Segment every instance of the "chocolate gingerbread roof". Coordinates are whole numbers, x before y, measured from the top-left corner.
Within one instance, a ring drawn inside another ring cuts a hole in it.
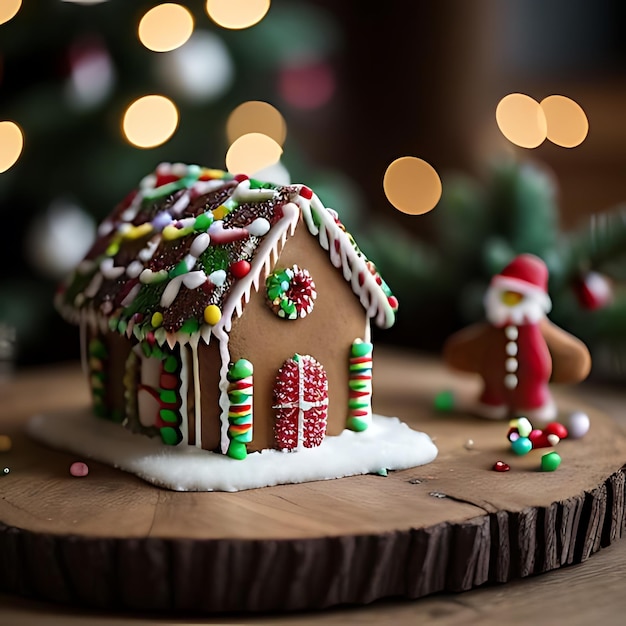
[[[281,186],[194,165],[164,163],[141,181],[138,189],[129,194],[99,226],[97,239],[87,255],[57,293],[56,306],[66,319],[78,323],[83,316],[121,333],[172,345],[200,336],[208,342],[211,334],[221,336],[230,330],[233,316],[241,314],[253,288],[258,291],[261,276],[270,272],[286,240],[295,230],[301,220],[328,253],[330,262],[340,270],[370,317],[381,327],[386,328],[394,324],[397,301],[370,261],[362,253],[333,210],[325,208],[317,196],[305,185]]]

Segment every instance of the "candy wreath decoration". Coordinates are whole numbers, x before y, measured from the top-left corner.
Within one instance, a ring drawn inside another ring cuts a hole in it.
[[[305,317],[312,312],[317,294],[314,282],[307,270],[301,269],[296,265],[291,268],[279,269],[271,273],[266,280],[266,290],[271,309],[281,318],[292,320]]]

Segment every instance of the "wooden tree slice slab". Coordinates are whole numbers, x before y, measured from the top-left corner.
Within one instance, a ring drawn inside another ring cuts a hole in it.
[[[610,417],[580,403],[568,389],[556,395],[561,411],[584,410],[591,417],[591,428],[585,439],[561,441],[556,448],[563,460],[557,472],[539,472],[541,455],[548,450],[535,450],[522,457],[514,455],[506,438],[508,423],[484,421],[461,414],[433,412],[433,394],[449,387],[460,396],[474,391],[476,380],[456,378],[436,363],[382,351],[375,361],[375,411],[398,417],[432,436],[440,451],[435,463],[383,476],[372,475],[230,493],[181,493],[162,490],[117,470],[91,461],[87,478],[73,478],[68,466],[78,458],[42,447],[23,435],[24,422],[35,412],[82,406],[89,400],[78,368],[62,368],[44,376],[24,376],[3,388],[1,430],[13,438],[13,449],[0,457],[11,473],[0,479],[0,589],[29,597],[98,608],[206,612],[317,609],[345,603],[366,603],[389,596],[417,598],[440,591],[462,591],[490,583],[500,583],[582,561],[623,535],[626,439]],[[512,470],[502,474],[491,469],[497,459],[508,463]]]

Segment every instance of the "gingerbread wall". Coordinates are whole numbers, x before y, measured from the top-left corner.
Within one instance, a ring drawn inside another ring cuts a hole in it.
[[[277,372],[284,362],[296,353],[312,356],[323,365],[327,373],[329,389],[328,434],[337,435],[344,429],[348,410],[348,375],[349,353],[352,342],[357,338],[363,338],[366,325],[365,311],[340,271],[331,264],[328,253],[322,249],[315,237],[310,234],[301,222],[293,237],[288,239],[275,266],[282,269],[296,264],[303,269],[307,269],[315,283],[318,295],[312,312],[303,319],[289,320],[278,318],[267,305],[264,278],[260,284],[259,292],[252,294],[241,318],[233,321],[230,344],[231,361],[246,358],[254,364],[254,439],[247,449],[256,450],[273,447],[273,429],[274,417],[272,392]],[[201,369],[202,380],[205,380],[205,369]]]

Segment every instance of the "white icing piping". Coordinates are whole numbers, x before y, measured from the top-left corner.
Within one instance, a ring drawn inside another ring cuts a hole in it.
[[[396,317],[388,301],[387,297],[367,267],[363,257],[359,255],[350,242],[347,234],[337,225],[328,209],[324,207],[317,195],[313,194],[310,201],[299,194],[295,200],[302,211],[303,218],[311,234],[317,236],[322,247],[329,252],[331,261],[334,266],[342,269],[345,280],[350,281],[353,290],[366,310],[368,317],[375,318],[378,325],[383,328],[389,328],[393,323]],[[321,223],[321,228],[317,227],[313,219],[313,211]],[[359,285],[359,273],[363,274],[363,286]],[[339,242],[339,253],[335,247],[335,242]]]
[[[198,353],[198,338],[196,335],[195,339],[189,342],[192,354],[192,364],[194,384],[194,407],[195,429],[195,445],[198,449],[202,447],[202,422],[201,399],[200,379]]]
[[[228,416],[230,401],[228,395],[228,390],[229,382],[227,377],[230,361],[230,355],[228,347],[229,334],[222,332],[219,337],[219,346],[221,359],[220,378],[219,388],[220,392],[219,405],[221,410],[220,415],[220,424],[221,428],[220,433],[220,444],[222,454],[227,454],[229,444],[228,429],[229,425]]]
[[[189,373],[189,352],[186,347],[180,346],[180,357],[181,365],[179,377],[179,392],[181,399],[180,410],[179,410],[181,418],[180,430],[182,438],[181,444],[188,444],[189,440],[188,413],[188,404],[187,400]]]
[[[370,318],[366,318],[365,327],[365,329],[363,335],[363,341],[366,343],[371,343],[371,329]]]

